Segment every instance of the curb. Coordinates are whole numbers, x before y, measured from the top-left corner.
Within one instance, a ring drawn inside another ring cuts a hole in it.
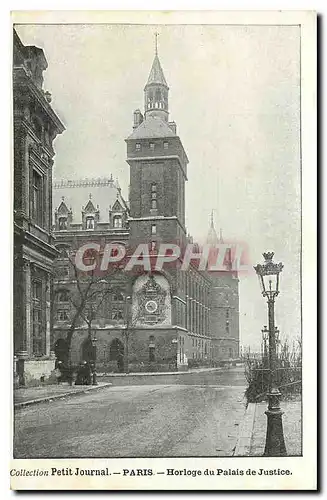
[[[245,412],[244,418],[239,434],[237,442],[234,453],[234,456],[250,456],[251,440],[252,440],[256,408],[256,403],[249,403],[247,408]]]
[[[47,396],[37,399],[20,402],[14,404],[14,409],[16,409],[37,404],[45,402],[51,402],[54,400],[61,399],[78,395],[92,391],[112,386],[112,383],[104,383],[100,385],[86,387],[83,389],[72,392],[67,392],[51,396]]]
[[[195,373],[205,373],[215,371],[219,371],[226,370],[226,368],[218,367],[220,368],[212,368],[205,370],[187,370],[183,371],[165,372],[146,372],[124,373],[111,373],[98,375],[99,378],[120,377],[145,376],[156,376],[179,375],[185,375]]]

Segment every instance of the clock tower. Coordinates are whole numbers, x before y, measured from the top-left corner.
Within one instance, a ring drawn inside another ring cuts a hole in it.
[[[140,243],[148,243],[153,250],[159,247],[161,242],[184,245],[186,240],[185,217],[185,182],[187,178],[187,169],[188,159],[180,139],[177,134],[176,123],[169,120],[169,112],[168,99],[169,89],[159,60],[156,43],[155,55],[147,82],[144,89],[144,113],[138,109],[134,113],[133,133],[126,139],[127,147],[127,161],[130,166],[130,217],[129,221],[130,229],[130,245],[134,246]]]

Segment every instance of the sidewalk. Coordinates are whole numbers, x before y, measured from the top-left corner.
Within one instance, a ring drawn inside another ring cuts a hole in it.
[[[227,370],[225,369],[234,368],[231,366],[227,366],[223,367],[219,367],[213,368],[214,367],[204,368],[197,368],[180,371],[158,372],[141,372],[119,373],[105,373],[97,372],[97,377],[107,377],[105,378],[114,377],[121,377],[144,376],[152,376],[157,375],[155,376],[174,375],[185,375],[193,373],[198,373],[216,371]]]
[[[63,383],[58,385],[53,385],[33,387],[19,388],[14,390],[14,407],[17,408],[47,401],[51,401],[56,399],[63,398],[94,390],[98,390],[113,385],[110,383],[99,382],[98,385],[82,386],[71,386],[67,383]]]
[[[290,401],[281,401],[281,408],[284,413],[282,417],[285,443],[288,456],[300,456],[302,453],[302,441],[301,437],[302,431],[301,400],[292,400]],[[253,429],[250,447],[250,456],[262,456],[264,452],[265,441],[266,437],[267,417],[265,413],[268,405],[264,402],[256,404]]]
[[[260,403],[250,403],[245,413],[243,421],[241,426],[237,443],[235,450],[234,456],[262,456],[264,452],[267,424],[267,417],[265,413],[268,404],[265,401]],[[281,408],[284,413],[282,417],[285,443],[288,456],[301,456],[302,452],[302,427],[301,400],[297,399],[298,400],[284,401],[281,402]]]

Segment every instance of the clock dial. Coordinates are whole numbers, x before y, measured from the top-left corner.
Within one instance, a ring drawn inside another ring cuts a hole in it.
[[[145,309],[146,309],[148,313],[153,313],[157,311],[158,307],[158,305],[156,301],[154,300],[148,300],[145,305]]]

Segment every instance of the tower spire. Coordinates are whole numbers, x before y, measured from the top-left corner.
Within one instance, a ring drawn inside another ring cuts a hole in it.
[[[214,212],[212,208],[211,214],[211,218],[210,227],[213,228],[214,228],[214,215],[213,211]]]
[[[210,226],[207,237],[206,243],[210,245],[214,245],[218,243],[218,238],[214,225],[214,210],[212,209],[210,217]]]
[[[159,33],[157,32],[155,32],[155,55],[158,56],[158,37]]]
[[[160,62],[158,55],[158,38],[159,32],[154,32],[155,40],[155,53],[154,58],[148,79],[144,89],[145,95],[145,118],[146,120],[149,116],[159,118],[164,121],[168,122],[168,117],[169,113],[168,108],[168,94],[169,88],[166,81]]]

